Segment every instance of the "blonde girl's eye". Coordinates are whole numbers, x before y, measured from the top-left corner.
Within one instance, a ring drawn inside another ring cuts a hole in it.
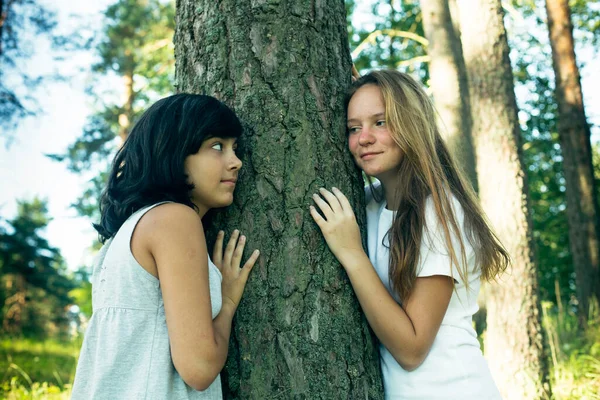
[[[385,126],[385,120],[380,120],[376,122],[376,126]]]
[[[354,126],[352,127],[348,127],[348,134],[352,134],[358,132],[359,128],[359,127]]]
[[[217,142],[215,143],[210,147],[218,151],[222,151],[223,149],[223,144],[219,142]]]

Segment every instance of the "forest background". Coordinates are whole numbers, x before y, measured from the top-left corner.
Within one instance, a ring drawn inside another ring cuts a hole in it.
[[[98,246],[90,224],[98,219],[97,200],[105,178],[110,159],[141,112],[156,99],[174,92],[174,55],[175,3],[167,0],[125,0],[98,2],[96,13],[60,10],[60,3],[37,0],[0,0],[0,138],[4,146],[0,168],[2,175],[0,219],[0,398],[67,398],[85,323],[91,314],[89,275],[92,257]],[[535,261],[547,371],[553,399],[600,399],[600,313],[593,293],[583,300],[578,281],[592,280],[598,287],[598,241],[596,237],[596,258],[587,264],[582,264],[569,234],[569,214],[566,171],[580,160],[566,150],[560,136],[561,91],[557,91],[544,1],[515,0],[502,2],[518,108],[519,140],[523,169],[526,174]],[[374,68],[396,68],[410,73],[431,88],[432,51],[423,20],[424,1],[375,0],[362,2],[346,1],[348,36],[353,62],[362,73]],[[569,0],[578,67],[581,73],[592,163],[596,236],[600,174],[600,99],[595,92],[600,82],[595,74],[600,68],[597,59],[600,42],[600,5],[593,1]],[[15,197],[27,180],[14,177],[35,175],[59,188],[52,191],[26,191],[24,197]],[[482,298],[482,308],[474,324],[483,338],[486,333],[486,301]],[[40,150],[35,135],[50,136],[54,146]],[[68,105],[67,112],[49,119],[59,104]],[[79,130],[77,136],[59,137],[61,131]],[[69,209],[55,206],[67,197]],[[43,156],[54,167],[33,160]],[[433,87],[429,92],[438,100]],[[590,302],[583,312],[582,303]]]

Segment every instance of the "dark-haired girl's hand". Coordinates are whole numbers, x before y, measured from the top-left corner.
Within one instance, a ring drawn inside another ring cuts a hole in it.
[[[354,260],[365,254],[362,244],[359,227],[356,220],[355,215],[349,202],[343,193],[338,188],[333,188],[331,192],[321,187],[318,194],[313,194],[313,199],[323,215],[320,214],[314,206],[310,206],[310,212],[312,217],[319,227],[331,251],[344,267]]]
[[[249,275],[260,254],[259,250],[255,250],[251,255],[242,268],[240,268],[243,252],[246,242],[246,237],[240,234],[239,230],[234,230],[225,249],[223,250],[224,234],[223,230],[218,233],[213,252],[213,262],[220,269],[222,276],[222,296],[223,302],[230,302],[233,307],[237,309],[241,299]]]
[[[361,76],[357,69],[356,68],[354,64],[352,66],[351,72],[351,76],[352,82],[354,82],[360,78]]]

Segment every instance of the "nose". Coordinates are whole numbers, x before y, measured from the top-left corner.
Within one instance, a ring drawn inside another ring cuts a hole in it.
[[[240,169],[242,165],[242,161],[239,159],[235,153],[232,153],[232,155],[229,162],[229,169],[233,171],[236,171]]]
[[[364,146],[369,145],[374,143],[374,137],[371,131],[370,132],[370,128],[365,126],[361,130],[359,135],[358,140],[359,145]]]

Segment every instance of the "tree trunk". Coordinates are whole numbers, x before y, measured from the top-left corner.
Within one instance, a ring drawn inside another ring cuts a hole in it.
[[[426,36],[429,41],[428,53],[431,57],[429,68],[434,99],[440,117],[439,125],[451,150],[457,158],[462,168],[475,188],[477,188],[477,179],[475,167],[475,158],[471,135],[471,121],[468,86],[466,71],[460,40],[452,20],[450,8],[447,0],[420,0],[423,19],[423,24]]]
[[[569,239],[576,279],[576,290],[578,302],[580,327],[584,328],[587,324],[590,301],[598,303],[600,299],[600,232],[599,223],[600,213],[597,207],[597,194],[593,171],[590,131],[585,115],[579,73],[575,57],[571,19],[567,0],[546,0],[549,32],[556,83],[555,93],[558,106],[558,129],[565,173],[567,201],[567,213],[569,224]]]
[[[134,89],[134,72],[133,67],[125,69],[127,71],[123,74],[122,79],[124,90],[122,98],[122,113],[118,115],[119,135],[121,142],[121,146],[127,138],[129,133],[129,129],[134,118],[134,113],[133,106],[135,101],[136,93]],[[133,60],[131,60],[129,64],[133,65]]]
[[[234,203],[217,225],[229,232],[238,227],[249,239],[247,249],[259,248],[262,254],[251,276],[235,320],[227,365],[223,374],[224,397],[230,399],[333,399],[382,398],[378,355],[374,340],[343,270],[329,251],[308,211],[312,193],[322,186],[337,186],[347,194],[356,211],[358,219],[364,221],[362,177],[352,162],[346,143],[343,97],[350,80],[351,63],[348,47],[344,2],[340,0],[300,1],[178,0],[175,37],[176,83],[179,91],[211,94],[231,105],[246,126],[241,148],[244,162]]]
[[[520,129],[517,118],[517,111],[507,38],[503,23],[503,13],[500,0],[459,0],[463,50],[468,76],[473,123],[473,137],[476,151],[479,192],[482,204],[491,222],[512,257],[512,268],[497,282],[487,286],[487,330],[485,336],[485,353],[496,382],[505,399],[543,399],[550,396],[547,361],[545,357],[538,289],[537,273],[529,215],[527,184],[521,161]]]
[[[448,5],[451,17],[451,19],[455,34],[456,37],[460,39],[461,37],[460,21],[460,17],[458,7],[457,0],[448,0]],[[461,44],[461,56],[462,54],[462,42]],[[464,63],[464,56],[463,58],[463,65]]]

